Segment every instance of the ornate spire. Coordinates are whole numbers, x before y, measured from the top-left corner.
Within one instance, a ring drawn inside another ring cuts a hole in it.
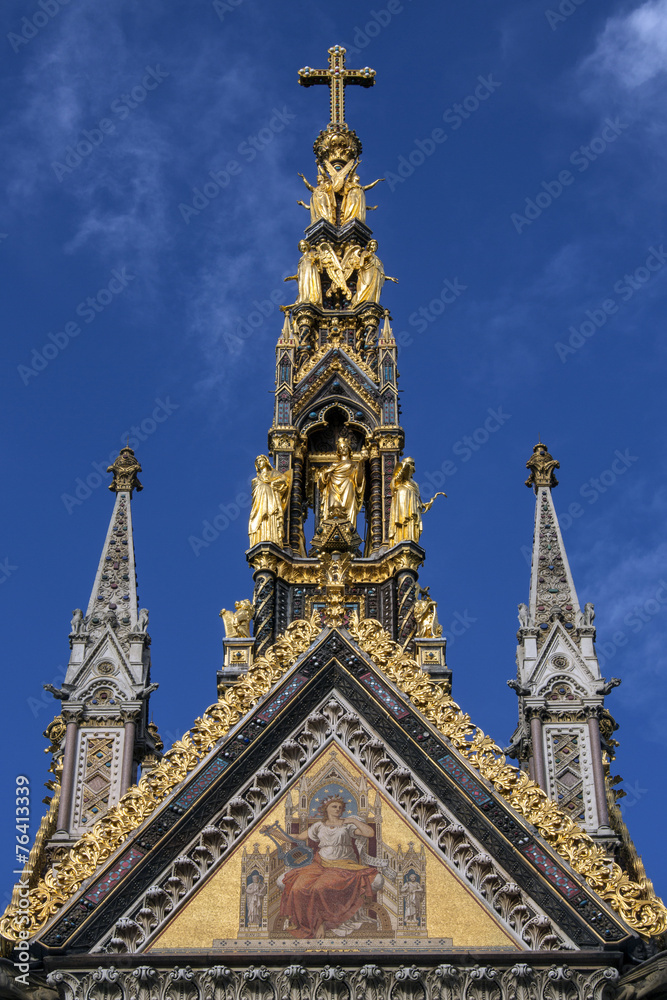
[[[527,465],[531,473],[526,483],[536,491],[536,505],[529,604],[520,604],[516,679],[507,682],[519,695],[519,722],[510,750],[547,793],[560,804],[583,827],[612,850],[617,844],[609,825],[603,754],[611,754],[609,714],[604,707],[604,697],[614,685],[604,685],[594,647],[593,605],[587,603],[582,613],[566,554],[551,491],[557,482],[552,471],[559,466],[542,443],[537,444]]]
[[[132,521],[131,500],[133,490],[141,491],[143,487],[136,476],[141,468],[131,448],[127,447],[122,449],[118,458],[108,469],[114,477],[109,489],[116,493],[116,499],[86,613],[86,626],[92,632],[98,631],[108,619],[115,619],[115,625],[126,633],[139,627],[139,616]],[[147,618],[147,611],[143,617]]]
[[[254,571],[254,656],[261,655],[295,618],[310,620],[315,613],[323,625],[346,625],[356,615],[383,620],[405,649],[419,639],[438,646],[423,661],[444,670],[444,639],[420,634],[414,608],[419,596],[418,570],[425,557],[420,544],[422,517],[433,501],[422,502],[411,459],[401,465],[404,435],[400,422],[396,341],[392,333],[389,313],[382,300],[386,283],[398,281],[387,274],[366,215],[378,206],[367,205],[366,196],[383,178],[364,184],[360,174],[361,142],[346,124],[343,99],[345,85],[373,86],[375,71],[346,69],[344,48],[333,46],[327,70],[301,69],[300,85],[328,84],[331,91],[331,120],[315,141],[316,169],[314,184],[300,173],[310,197],[299,203],[310,213],[294,274],[284,280],[297,283],[293,304],[281,307],[286,315],[276,343],[275,415],[269,433],[269,454],[256,457],[247,558]],[[233,645],[242,638],[225,638],[225,671],[231,671],[247,654]]]
[[[131,509],[131,491],[143,489],[136,476],[141,468],[131,448],[125,447],[109,470],[115,476],[110,488],[117,495],[85,616],[80,608],[73,612],[70,636],[70,659],[62,689],[49,688],[62,703],[62,717],[66,726],[58,753],[63,755],[62,779],[55,844],[70,840],[84,832],[113,805],[135,780],[137,765],[153,766],[159,757],[158,738],[148,726],[148,699],[157,685],[150,683],[150,639],[147,633],[148,612],[138,607]]]
[[[547,450],[545,444],[537,444],[527,465],[531,473],[525,484],[534,487],[536,495],[536,512],[532,562],[529,615],[543,636],[549,631],[549,623],[559,619],[569,631],[576,625],[579,612],[579,604],[554,505],[551,490],[557,483],[553,470],[560,467]]]

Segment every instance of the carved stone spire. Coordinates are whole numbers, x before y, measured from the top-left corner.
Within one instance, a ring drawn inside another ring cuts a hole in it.
[[[559,465],[540,442],[526,466],[531,470],[527,485],[535,488],[536,504],[529,605],[520,604],[516,680],[508,681],[519,697],[519,723],[509,750],[542,788],[590,833],[612,848],[616,845],[609,824],[603,754],[611,751],[600,731],[600,720],[606,733],[610,717],[604,706],[604,696],[610,689],[601,676],[594,645],[595,633],[593,604],[587,604],[581,611],[550,490],[557,484],[553,471]]]
[[[115,477],[110,487],[117,495],[86,613],[76,608],[71,622],[69,663],[62,688],[50,690],[63,703],[62,716],[66,731],[59,750],[63,758],[57,832],[53,841],[60,843],[76,838],[101,817],[136,779],[137,765],[158,757],[157,740],[148,725],[148,699],[157,685],[150,683],[150,639],[147,633],[148,612],[138,607],[131,509],[132,491],[143,489],[136,476],[141,467],[128,446],[109,469]]]
[[[130,632],[144,631],[148,618],[148,611],[139,612],[138,603],[131,505],[133,490],[141,491],[143,487],[136,476],[142,469],[134,455],[134,451],[128,447],[122,448],[117,460],[106,471],[113,473],[113,481],[108,488],[116,494],[116,499],[89,602],[85,619],[86,628],[93,635],[99,634],[104,628],[106,623],[111,622],[118,637],[126,647]]]

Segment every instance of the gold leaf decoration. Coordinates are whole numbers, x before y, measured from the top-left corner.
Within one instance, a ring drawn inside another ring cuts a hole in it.
[[[189,731],[166,752],[160,763],[125,793],[117,805],[111,809],[71,847],[63,859],[55,863],[30,890],[29,912],[19,908],[17,892],[0,921],[0,936],[14,942],[27,931],[32,937],[114,852],[136,828],[150,816],[165,798],[197,765],[215,745],[272,687],[321,632],[320,624],[299,620],[290,624],[285,632],[262,658],[257,659],[246,674],[224,690],[220,701],[209,707]]]
[[[472,723],[469,716],[451,699],[444,682],[432,680],[375,620],[353,618],[348,628],[352,637],[396,686],[409,697],[417,709],[447,737],[455,749],[486,778],[520,815],[533,824],[544,838],[631,927],[645,938],[662,934],[667,928],[667,911],[647,880],[634,881],[520,769],[508,764],[499,746]],[[155,809],[215,745],[276,683],[322,632],[317,620],[294,621],[270,649],[249,668],[248,673],[223,690],[220,701],[209,707],[189,732],[166,753],[159,765],[145,776],[39,880],[30,893],[29,924],[13,900],[0,922],[0,934],[9,941],[17,941],[20,929],[34,935]]]
[[[500,747],[472,723],[470,719],[453,700],[442,682],[432,680],[398,644],[392,640],[377,620],[365,619],[350,623],[349,632],[376,664],[435,726],[447,737],[458,752],[496,788],[516,811],[536,827],[539,833],[634,930],[646,937],[662,934],[667,928],[667,910],[646,878],[635,882],[537,785],[521,770],[507,763]]]

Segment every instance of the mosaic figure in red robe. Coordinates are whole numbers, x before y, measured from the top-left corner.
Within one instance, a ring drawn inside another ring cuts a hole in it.
[[[321,818],[303,832],[289,835],[291,840],[312,841],[317,846],[313,861],[302,867],[290,869],[277,880],[282,890],[280,915],[290,920],[292,936],[299,938],[313,938],[333,935],[344,937],[360,930],[365,920],[355,918],[361,908],[373,903],[375,891],[383,885],[383,878],[377,868],[360,863],[353,838],[373,838],[373,828],[356,816],[344,817],[346,803],[340,795],[326,798],[319,807]]]

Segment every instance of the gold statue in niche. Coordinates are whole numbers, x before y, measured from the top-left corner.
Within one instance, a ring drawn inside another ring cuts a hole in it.
[[[296,275],[285,277],[285,281],[295,280],[298,284],[298,290],[297,299],[294,305],[300,305],[306,303],[322,306],[322,291],[319,264],[320,260],[318,252],[312,249],[310,245],[306,240],[301,240],[298,245],[302,255],[299,261]]]
[[[379,303],[381,293],[383,285],[386,279],[397,284],[399,280],[385,274],[383,264],[376,254],[378,246],[377,240],[370,240],[365,250],[358,250],[353,266],[358,270],[357,287],[351,304],[353,308],[365,302]]]
[[[252,503],[249,521],[249,539],[251,547],[262,541],[270,541],[282,546],[284,541],[284,515],[291,486],[291,469],[282,474],[273,468],[267,456],[259,455],[254,463],[258,475],[252,481]]]
[[[322,500],[322,519],[329,517],[334,508],[343,509],[348,520],[354,526],[363,501],[365,482],[364,464],[368,457],[367,449],[362,449],[357,458],[353,455],[349,443],[341,437],[337,443],[337,461],[319,471],[317,478]]]
[[[378,206],[367,206],[365,192],[371,189],[385,178],[379,178],[367,186],[361,185],[359,176],[354,170],[347,180],[344,189],[340,217],[341,226],[355,218],[365,223],[367,210],[375,210]]]
[[[390,483],[391,495],[389,538],[391,544],[406,541],[418,542],[423,529],[422,514],[430,509],[436,497],[446,493],[438,492],[426,503],[422,502],[418,485],[413,478],[415,470],[414,460],[408,456],[396,466]]]

